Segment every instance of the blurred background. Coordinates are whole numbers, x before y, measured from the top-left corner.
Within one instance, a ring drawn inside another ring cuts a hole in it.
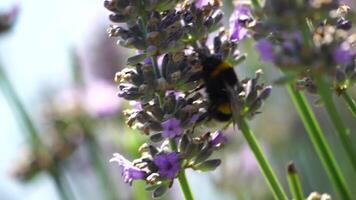
[[[126,128],[122,112],[129,105],[118,98],[113,80],[114,74],[124,66],[128,56],[134,53],[116,45],[116,41],[107,37],[106,31],[109,21],[102,1],[94,0],[34,0],[28,1],[0,0],[0,23],[13,22],[13,26],[8,31],[0,24],[0,64],[1,68],[0,119],[0,200],[79,199],[151,199],[149,192],[144,192],[144,186],[141,182],[134,183],[132,187],[123,183],[118,166],[108,162],[114,152],[119,152],[132,159],[136,157],[138,148],[146,138],[133,130]],[[301,177],[305,193],[316,191],[335,194],[288,96],[285,89],[275,85],[273,92],[263,109],[263,113],[251,122],[252,127],[283,183],[287,187],[286,166],[290,159],[294,161]],[[255,160],[241,135],[230,128],[226,133],[230,139],[228,145],[215,156],[223,159],[222,165],[213,173],[199,173],[188,170],[188,177],[197,200],[232,199],[273,199],[257,166]],[[272,84],[280,75],[272,65],[261,64],[250,40],[246,40],[240,46],[241,51],[249,53],[246,61],[236,69],[240,77],[253,76],[255,70],[261,67],[264,71],[264,81]],[[332,146],[349,184],[356,185],[356,177],[343,154],[340,144],[334,133],[334,129],[322,107],[316,105],[314,108]],[[356,126],[355,120],[340,99],[336,98],[343,119],[350,128],[354,142]],[[176,183],[164,199],[182,199]],[[227,17],[232,11],[231,1],[226,1],[224,6]],[[309,96],[312,103],[317,100],[317,96]],[[351,94],[356,98],[356,89],[352,88]]]

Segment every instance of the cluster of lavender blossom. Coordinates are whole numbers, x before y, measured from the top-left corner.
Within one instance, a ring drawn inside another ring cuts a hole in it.
[[[313,93],[317,93],[317,87],[315,84],[315,77],[326,74],[338,95],[352,86],[356,79],[356,51],[355,47],[356,35],[352,30],[352,17],[354,17],[347,5],[341,4],[337,1],[324,1],[320,0],[306,1],[293,1],[271,0],[266,2],[263,8],[252,13],[250,9],[245,9],[243,16],[245,16],[240,22],[241,26],[249,29],[251,34],[257,42],[255,47],[259,51],[262,61],[271,62],[285,72],[291,75],[296,81],[297,88]]]
[[[131,162],[117,152],[111,160],[117,162],[121,168],[124,181],[131,184],[135,180],[144,180],[148,185],[147,190],[153,191],[153,196],[158,197],[164,194],[173,183],[174,179],[178,177],[188,168],[199,171],[205,171],[214,170],[221,163],[220,159],[210,158],[213,153],[224,145],[226,139],[221,130],[213,129],[206,126],[212,120],[208,111],[209,101],[206,94],[201,89],[204,84],[202,69],[203,58],[209,56],[216,56],[232,65],[237,65],[246,57],[236,49],[240,38],[241,27],[233,25],[230,30],[224,28],[221,21],[223,14],[220,9],[223,2],[217,1],[185,1],[165,0],[161,1],[121,0],[105,0],[104,5],[112,13],[109,18],[116,25],[111,25],[108,32],[111,37],[118,37],[118,44],[136,50],[137,54],[129,58],[127,62],[128,66],[116,74],[115,79],[119,86],[118,96],[135,103],[133,108],[125,111],[128,126],[139,130],[150,139],[140,147],[141,157]],[[245,117],[251,117],[258,113],[260,107],[271,91],[271,87],[257,82],[262,71],[257,71],[255,78],[238,81],[236,88],[230,88],[236,104],[236,109],[232,108],[237,119]],[[213,32],[218,33],[213,36]]]

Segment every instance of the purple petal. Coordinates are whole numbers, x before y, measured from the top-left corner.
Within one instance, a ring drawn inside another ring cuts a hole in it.
[[[122,172],[122,177],[123,175],[124,182],[131,184],[133,180],[144,179],[146,176],[146,172],[139,168],[133,165],[133,163],[129,161],[124,157],[120,154],[116,153],[112,156],[114,156],[111,160],[110,158],[110,162],[117,162]]]
[[[245,28],[246,21],[247,22],[254,20],[253,19],[250,6],[246,4],[240,4],[238,5],[237,5],[233,13],[230,18],[230,39],[235,40],[239,40],[243,39],[248,36],[248,29]]]
[[[170,153],[158,155],[154,158],[154,162],[155,164],[159,169],[159,171],[161,175],[170,179],[173,179],[179,171],[180,167],[180,165],[177,153],[176,152],[172,152]]]
[[[195,7],[199,9],[202,9],[203,7],[208,5],[210,1],[211,0],[196,0],[195,3]]]
[[[209,142],[211,145],[217,147],[227,142],[227,139],[225,135],[224,137],[224,134],[219,130],[220,131],[216,131],[211,137],[211,140]]]
[[[167,138],[174,138],[180,135],[183,131],[182,127],[180,126],[180,122],[179,120],[175,118],[171,118],[161,123],[162,129],[163,127],[163,131],[162,135]]]

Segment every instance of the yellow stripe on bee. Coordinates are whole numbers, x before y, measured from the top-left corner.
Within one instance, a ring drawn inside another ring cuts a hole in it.
[[[230,105],[230,103],[222,103],[224,104],[220,104],[217,108],[217,110],[221,113],[226,114],[230,114],[232,113]]]
[[[228,63],[224,61],[220,63],[216,68],[216,69],[213,70],[211,74],[211,77],[214,77],[218,75],[225,70],[230,69],[228,68],[232,68],[232,66]]]

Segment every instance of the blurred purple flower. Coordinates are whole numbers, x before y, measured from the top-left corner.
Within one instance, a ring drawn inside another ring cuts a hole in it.
[[[178,173],[180,169],[180,164],[178,158],[178,156],[176,152],[172,152],[170,153],[158,155],[154,158],[154,162],[155,164],[159,169],[159,171],[161,175],[170,179],[174,179],[174,178]]]
[[[268,61],[273,61],[275,57],[274,53],[273,44],[269,41],[266,39],[262,39],[258,41],[257,42],[255,46],[255,47],[260,54],[262,60],[267,62]]]
[[[124,182],[128,183],[131,185],[133,180],[137,180],[141,179],[141,180],[145,179],[146,175],[146,172],[145,172],[141,169],[133,165],[133,163],[129,161],[124,157],[118,153],[114,153],[112,159],[110,159],[110,162],[116,162],[118,163],[120,168],[121,168],[123,179],[124,177]]]
[[[174,138],[181,135],[183,131],[182,126],[181,128],[180,122],[179,120],[175,118],[171,118],[161,123],[162,129],[163,127],[163,131],[162,135],[166,138]]]
[[[215,147],[219,147],[227,142],[227,138],[228,137],[224,136],[224,134],[219,130],[217,131],[211,135],[210,142],[209,140],[210,145],[214,146]]]
[[[84,103],[86,108],[90,114],[96,117],[106,117],[114,115],[118,112],[121,106],[121,101],[120,99],[116,97],[116,88],[110,84],[104,81],[97,81],[89,84],[86,89],[85,94]]]
[[[9,30],[14,24],[17,18],[19,11],[19,7],[20,6],[16,5],[12,7],[8,12],[0,13],[0,34]]]
[[[341,64],[348,64],[352,59],[352,55],[350,51],[346,49],[341,46],[342,47],[337,48],[334,52],[333,57],[335,63],[343,65]]]
[[[251,151],[251,149],[246,145],[244,145],[239,153],[240,155],[240,170],[247,174],[252,175],[258,172],[259,170],[259,165],[255,157]]]
[[[245,27],[246,23],[251,22],[253,19],[250,6],[246,4],[238,4],[235,9],[230,18],[230,39],[233,40],[239,40],[243,39],[248,36],[248,29]]]

